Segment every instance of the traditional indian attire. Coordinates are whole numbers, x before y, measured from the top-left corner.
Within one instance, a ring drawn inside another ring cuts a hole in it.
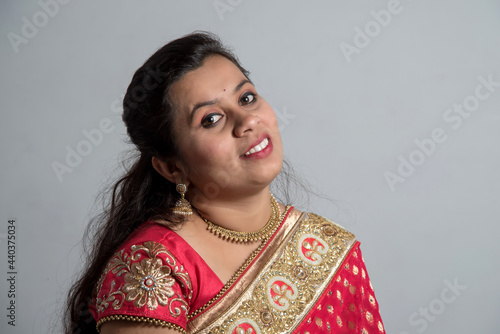
[[[189,244],[177,234],[164,225],[150,221],[143,224],[139,230],[133,233],[109,261],[97,284],[95,297],[90,305],[90,310],[97,322],[98,331],[103,322],[115,320],[127,320],[150,323],[174,329],[182,333],[229,333],[233,334],[288,333],[385,333],[375,295],[367,273],[359,247],[354,235],[327,219],[311,213],[302,213],[288,206],[283,219],[275,234],[254,252],[228,283],[223,283]]]

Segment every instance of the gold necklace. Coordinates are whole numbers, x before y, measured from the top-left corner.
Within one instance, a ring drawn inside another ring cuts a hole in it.
[[[240,232],[228,229],[214,223],[207,219],[202,217],[208,226],[207,225],[207,229],[212,233],[227,241],[243,243],[251,242],[259,240],[265,240],[272,236],[277,229],[280,223],[280,211],[279,206],[273,195],[271,193],[271,210],[272,212],[270,218],[264,227],[257,231],[253,232]]]

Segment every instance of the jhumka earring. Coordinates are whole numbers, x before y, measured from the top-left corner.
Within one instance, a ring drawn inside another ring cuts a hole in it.
[[[180,195],[181,193],[181,198],[177,201],[173,209],[173,213],[178,214],[185,215],[189,215],[193,214],[192,208],[189,202],[185,197],[185,193],[187,192],[187,187],[184,183],[180,183],[176,185],[176,190]]]

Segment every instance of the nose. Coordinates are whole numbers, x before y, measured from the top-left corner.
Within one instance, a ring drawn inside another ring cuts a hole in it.
[[[253,113],[246,110],[240,110],[234,114],[235,120],[234,135],[237,137],[242,137],[254,131],[261,120],[260,117]]]

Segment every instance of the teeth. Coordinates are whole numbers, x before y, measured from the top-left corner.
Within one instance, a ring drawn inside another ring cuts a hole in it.
[[[266,137],[262,142],[257,145],[249,150],[249,151],[245,153],[246,156],[260,151],[264,149],[268,146],[269,142],[269,141]]]

